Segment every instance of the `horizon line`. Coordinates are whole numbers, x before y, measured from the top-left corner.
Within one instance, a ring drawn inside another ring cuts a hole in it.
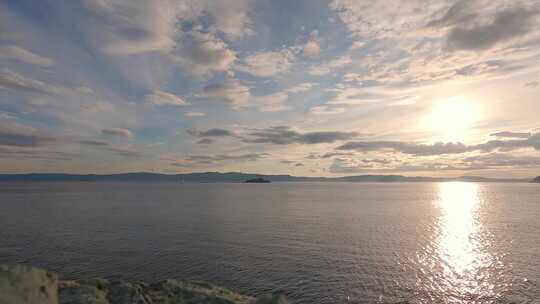
[[[446,180],[464,178],[478,178],[492,180],[532,180],[536,178],[536,176],[520,178],[512,177],[488,177],[477,175],[439,176],[441,177],[414,175],[392,174],[360,174],[352,175],[330,176],[307,176],[293,175],[284,173],[274,174],[269,174],[234,171],[200,171],[180,173],[167,173],[143,171],[131,171],[127,172],[107,173],[77,173],[55,172],[35,172],[13,173],[4,173],[0,172],[0,176],[44,175],[56,175],[79,176],[110,176],[117,175],[140,174],[151,174],[169,176],[173,176],[195,174],[207,174],[211,173],[216,174],[242,174],[249,175],[272,176],[286,176],[294,178],[311,178],[332,179],[336,179],[352,177],[365,177],[369,176],[380,177],[396,177],[415,178],[438,179],[448,179]]]

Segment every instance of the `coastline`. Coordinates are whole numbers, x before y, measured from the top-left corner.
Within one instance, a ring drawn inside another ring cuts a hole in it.
[[[287,304],[286,299],[281,295],[270,295],[257,298],[237,293],[227,289],[204,282],[181,281],[172,279],[161,281],[156,283],[130,282],[119,280],[110,281],[106,279],[98,278],[86,280],[60,280],[58,275],[43,269],[25,265],[0,265],[0,304],[140,304],[173,304],[177,303],[196,304]]]
[[[144,172],[129,172],[127,173],[103,174],[79,174],[57,173],[38,173],[4,174],[0,173],[0,182],[117,182],[166,182],[189,183],[244,183],[248,180],[256,180],[260,179],[275,182],[382,182],[386,183],[405,182],[491,182],[524,183],[535,181],[535,178],[491,178],[475,176],[438,177],[416,176],[392,175],[354,175],[330,177],[300,176],[296,176],[284,174],[266,174],[235,172],[202,172],[175,174],[167,174]]]

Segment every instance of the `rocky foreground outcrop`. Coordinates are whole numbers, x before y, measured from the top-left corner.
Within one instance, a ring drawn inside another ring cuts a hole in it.
[[[0,265],[0,304],[286,304],[287,302],[283,296],[275,295],[255,298],[239,294],[226,289],[202,282],[188,282],[173,280],[167,280],[153,284],[133,283],[122,281],[110,281],[103,279],[97,279],[73,281],[62,281],[54,274],[45,270],[23,265]]]

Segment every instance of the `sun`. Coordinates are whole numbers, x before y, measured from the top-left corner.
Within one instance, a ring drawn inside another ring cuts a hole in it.
[[[464,141],[468,136],[468,134],[474,123],[478,121],[480,114],[479,107],[466,96],[455,96],[443,99],[435,103],[432,108],[423,121],[423,128],[428,130],[437,134],[436,140],[447,142]]]

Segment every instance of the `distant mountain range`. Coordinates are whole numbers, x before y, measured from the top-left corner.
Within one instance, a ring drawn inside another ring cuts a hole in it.
[[[142,172],[135,173],[127,173],[103,175],[91,174],[38,173],[20,174],[0,174],[0,181],[36,182],[53,181],[63,182],[70,181],[90,182],[95,181],[129,181],[162,182],[166,181],[175,182],[206,183],[226,182],[237,183],[252,179],[261,178],[274,182],[430,182],[453,181],[484,182],[531,182],[531,179],[488,178],[473,176],[466,176],[451,178],[425,177],[413,177],[398,175],[366,175],[335,177],[302,177],[287,175],[273,175],[255,174],[232,172],[223,173],[217,172],[210,172],[179,174],[165,174]],[[538,177],[532,182],[540,182],[540,177]]]

